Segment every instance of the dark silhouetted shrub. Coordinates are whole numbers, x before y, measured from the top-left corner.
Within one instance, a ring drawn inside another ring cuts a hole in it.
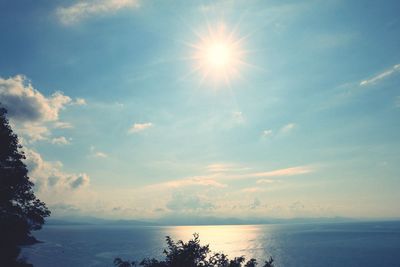
[[[31,236],[31,231],[40,229],[44,222],[44,218],[51,215],[45,204],[35,197],[33,190],[33,183],[29,180],[28,171],[22,160],[26,158],[21,150],[22,146],[18,142],[18,138],[12,131],[6,116],[6,110],[0,107],[0,266],[5,266],[9,267],[18,266],[33,266],[26,263],[22,260],[17,260],[20,252],[19,245],[30,244],[36,240]]]
[[[144,259],[140,262],[134,262],[125,261],[117,257],[114,261],[115,266],[120,267],[133,267],[137,266],[152,267],[255,267],[259,263],[254,259],[250,259],[247,263],[245,257],[241,256],[230,260],[227,255],[220,253],[213,253],[212,255],[208,245],[204,246],[200,245],[199,235],[194,233],[194,238],[185,243],[181,240],[175,243],[169,236],[166,237],[167,247],[164,251],[165,257],[163,261],[148,258]],[[271,258],[264,263],[263,267],[273,267],[273,259]]]

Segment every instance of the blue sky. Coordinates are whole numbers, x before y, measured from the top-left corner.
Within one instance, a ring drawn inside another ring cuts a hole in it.
[[[159,218],[164,216],[275,217],[399,217],[400,152],[400,22],[398,1],[350,1],[338,0],[318,1],[199,1],[82,0],[78,1],[0,1],[0,101],[9,111],[10,120],[25,148],[28,166],[38,194],[52,209],[54,216],[73,215],[92,215],[111,218]],[[222,42],[222,50],[207,53],[210,40]]]

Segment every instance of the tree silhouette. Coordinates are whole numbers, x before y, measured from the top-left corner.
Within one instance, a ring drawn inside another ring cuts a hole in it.
[[[209,244],[204,246],[200,245],[199,234],[193,234],[194,238],[185,243],[181,240],[175,243],[169,236],[166,237],[167,247],[164,251],[165,257],[165,261],[159,261],[155,259],[144,258],[140,263],[125,261],[120,258],[116,258],[114,261],[114,265],[118,267],[134,267],[138,266],[151,267],[255,267],[258,263],[254,258],[246,262],[245,256],[237,257],[231,260],[224,253],[215,253],[210,256]],[[271,257],[262,267],[273,267],[273,259]]]
[[[28,171],[22,160],[26,158],[21,150],[22,148],[18,141],[17,135],[13,133],[6,116],[7,111],[0,107],[0,266],[31,266],[18,259],[20,250],[19,246],[35,240],[31,235],[31,230],[39,230],[44,223],[44,218],[51,215],[45,204],[35,197],[33,190],[33,183],[29,180]]]

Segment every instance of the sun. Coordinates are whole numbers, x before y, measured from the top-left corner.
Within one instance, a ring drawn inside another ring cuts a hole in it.
[[[234,58],[232,49],[229,45],[229,44],[221,42],[216,42],[206,47],[205,53],[204,57],[207,62],[208,67],[214,69],[215,71],[222,70],[227,67],[231,64]]]
[[[198,42],[190,45],[193,49],[193,55],[191,58],[194,62],[194,72],[200,74],[201,80],[209,80],[215,82],[220,82],[222,81],[228,84],[233,80],[239,77],[240,71],[244,64],[243,58],[244,52],[240,45],[241,45],[241,39],[235,37],[234,32],[228,32],[224,24],[220,24],[214,27],[209,26],[207,32],[203,34],[197,34]]]

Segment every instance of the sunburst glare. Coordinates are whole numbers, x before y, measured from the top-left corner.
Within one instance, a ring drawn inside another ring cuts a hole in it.
[[[242,39],[236,38],[233,31],[230,32],[226,30],[226,27],[222,22],[216,26],[208,26],[208,31],[204,34],[197,34],[198,38],[198,42],[189,44],[194,50],[191,58],[194,64],[194,72],[200,75],[201,81],[205,80],[215,82],[219,82],[223,81],[225,84],[229,84],[234,79],[239,78],[241,70],[244,64],[243,57],[245,53],[241,46]]]

